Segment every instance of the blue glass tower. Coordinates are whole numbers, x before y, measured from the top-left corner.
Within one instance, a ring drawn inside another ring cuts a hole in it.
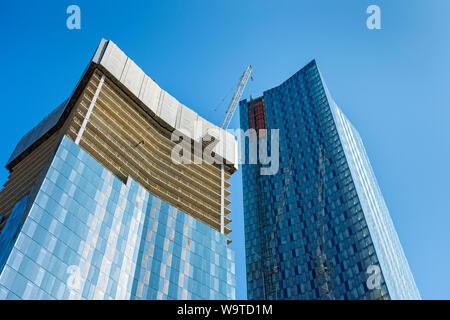
[[[0,274],[0,299],[234,299],[235,282],[234,277],[234,253],[226,244],[225,236],[152,195],[134,181],[124,184],[68,138],[64,137],[33,201],[26,197],[17,204],[1,235],[2,254],[7,253],[8,259],[2,259],[2,270]]]
[[[71,97],[22,138],[7,164],[10,176],[0,194],[0,299],[235,299],[235,260],[229,238],[228,179],[235,169],[233,165],[224,165],[223,171],[211,164],[190,165],[186,166],[172,162],[170,156],[175,143],[170,137],[171,131],[180,130],[187,136],[192,135],[189,125],[196,123],[209,123],[161,89],[110,41],[103,40]],[[215,155],[234,158],[232,152],[225,155],[217,151]],[[235,142],[232,136],[230,150]]]
[[[279,129],[279,171],[273,175],[261,175],[261,164],[242,165],[244,202],[248,299],[421,299],[369,161],[360,136],[333,100],[326,87],[315,61],[312,61],[290,78],[279,86],[264,92],[261,98],[240,101],[241,128],[245,130],[252,128],[258,130],[258,144],[271,140],[271,129]],[[244,141],[247,153],[252,139]],[[265,132],[259,129],[268,129],[267,138]]]

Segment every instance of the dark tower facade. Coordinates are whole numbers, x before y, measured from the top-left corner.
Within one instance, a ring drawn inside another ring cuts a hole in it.
[[[244,202],[248,299],[421,299],[359,134],[335,103],[326,87],[315,61],[312,61],[290,78],[279,86],[264,92],[263,97],[240,101],[241,128],[245,130],[252,128],[258,130],[257,142],[270,141],[271,129],[279,129],[279,171],[272,175],[261,175],[261,164],[247,164],[242,166]],[[250,139],[245,141],[246,153],[249,148]]]

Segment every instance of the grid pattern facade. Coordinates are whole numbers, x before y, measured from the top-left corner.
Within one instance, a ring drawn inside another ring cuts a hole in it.
[[[248,116],[249,128],[255,129],[258,133],[263,129],[267,129],[266,114],[265,115],[264,98],[262,97],[255,100],[252,100],[248,105]]]
[[[397,234],[390,216],[385,202],[361,140],[360,135],[331,98],[331,108],[338,132],[344,141],[344,151],[348,160],[348,164],[352,171],[357,173],[354,182],[357,187],[358,193],[367,222],[379,260],[382,269],[387,271],[384,274],[387,286],[392,299],[420,299],[420,294],[414,280]]]
[[[270,137],[270,129],[279,129],[280,153],[280,169],[276,175],[260,176],[260,165],[244,165],[242,169],[243,181],[248,299],[421,299],[419,294],[361,141],[360,137],[349,139],[351,135],[356,136],[356,129],[348,129],[350,125],[332,99],[323,82],[314,60],[279,86],[264,92],[264,105]],[[245,100],[240,103],[241,126],[244,130],[254,127],[248,118],[249,101]],[[323,181],[323,201],[319,196],[319,181]],[[370,273],[371,267],[380,270],[379,274]],[[319,165],[323,160],[323,170]],[[322,206],[324,215],[320,215]],[[376,276],[375,286],[373,280]]]
[[[72,141],[64,136],[33,200],[25,198],[16,205],[6,227],[0,237],[0,243],[7,254],[0,262],[0,299],[235,299],[235,276],[234,253],[226,244],[226,236],[211,228],[153,196],[131,178],[125,184],[102,166]]]

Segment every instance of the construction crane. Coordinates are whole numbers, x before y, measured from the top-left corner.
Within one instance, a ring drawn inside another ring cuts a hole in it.
[[[291,185],[293,165],[292,158],[289,158],[289,162],[287,167],[284,172],[280,182],[281,187],[280,197],[278,201],[276,214],[274,211],[272,219],[268,219],[259,227],[265,229],[265,245],[266,247],[263,266],[266,267],[263,269],[264,275],[264,291],[266,296],[265,299],[272,299],[277,300],[278,298],[279,283],[278,276],[280,272],[280,268],[275,257],[277,253],[277,232],[280,228],[279,223],[279,217],[284,213],[289,192]]]
[[[251,74],[252,70],[252,66],[250,64],[242,75],[240,79],[236,90],[229,104],[225,114],[222,121],[221,126],[222,129],[227,129],[231,121],[237,107],[239,101],[242,96],[243,93]]]
[[[265,200],[265,193],[260,191],[260,182],[257,172],[256,183],[258,199],[257,215],[259,227],[260,245],[261,271],[262,275],[264,299],[268,300],[273,299],[277,299],[279,289],[278,284],[278,275],[280,271],[276,258],[277,232],[280,228],[279,221],[285,210],[288,194],[291,187],[292,174],[293,170],[293,158],[289,158],[288,165],[283,173],[280,183],[280,197],[277,204],[277,209],[271,217],[267,209],[268,205]],[[320,144],[318,165],[319,169],[318,180],[318,207],[314,214],[316,222],[306,221],[306,226],[311,235],[315,234],[315,239],[311,239],[311,244],[313,248],[309,256],[311,258],[315,285],[319,292],[319,299],[334,300],[333,287],[331,276],[333,269],[332,264],[327,257],[326,248],[325,217],[325,200],[324,196],[325,180],[325,163],[326,159],[323,145]]]
[[[278,244],[279,217],[283,215],[286,205],[288,191],[290,190],[292,166],[292,159],[290,159],[289,164],[280,177],[280,192],[276,210],[269,210],[270,204],[266,197],[266,193],[262,190],[264,183],[264,178],[260,175],[262,164],[259,163],[254,169],[255,183],[257,200],[256,206],[257,231],[259,240],[258,245],[252,248],[254,252],[259,258],[259,278],[262,283],[263,299],[268,300],[277,300],[279,289],[279,278],[280,268],[276,259]],[[250,108],[255,108],[255,103],[252,97],[250,97]],[[259,135],[259,139],[263,138]]]
[[[256,180],[257,193],[258,197],[257,214],[259,224],[260,248],[261,267],[264,295],[264,299],[277,299],[278,285],[277,277],[280,271],[278,264],[275,258],[276,250],[276,234],[279,227],[278,218],[283,212],[286,206],[287,194],[290,187],[293,164],[292,158],[290,158],[288,166],[285,171],[282,180],[283,187],[277,207],[277,212],[270,218],[265,199],[265,193],[260,191],[260,183],[259,174]],[[319,290],[319,296],[323,299],[334,299],[332,291],[332,283],[330,275],[332,271],[332,267],[327,259],[326,250],[326,242],[324,222],[325,214],[324,196],[325,174],[325,158],[323,145],[319,145],[319,152],[318,202],[318,210],[315,212],[317,225],[313,226],[308,222],[309,229],[316,234],[315,245],[315,249],[309,256],[313,260],[314,280],[316,286]],[[244,90],[251,75],[252,69],[250,64],[241,76],[236,90],[229,104],[221,124],[221,129],[227,129],[231,121]],[[221,212],[221,231],[223,234],[224,204],[224,166],[222,163],[221,168],[222,175]],[[256,172],[260,172],[260,165],[256,168]],[[253,104],[252,98],[249,104]]]
[[[276,234],[280,227],[279,221],[285,210],[288,194],[291,187],[292,174],[293,170],[293,158],[289,158],[288,166],[284,172],[280,182],[281,188],[276,212],[270,218],[265,199],[265,193],[259,193],[259,180],[257,177],[257,181],[259,232],[261,240],[260,245],[261,268],[264,293],[264,299],[277,299],[278,287],[278,275],[280,271],[277,260],[275,259],[276,251]],[[325,166],[326,157],[325,156],[324,146],[320,144],[319,148],[318,167],[319,167],[317,196],[318,198],[318,207],[314,214],[316,222],[306,221],[306,226],[310,234],[317,236],[310,242],[313,248],[310,252],[309,256],[312,260],[313,280],[318,291],[320,299],[330,300],[334,300],[332,277],[333,271],[333,267],[332,262],[328,259],[326,249],[325,216],[325,200],[324,196],[326,171]]]
[[[267,203],[265,194],[261,189],[262,180],[259,174],[261,165],[258,164],[255,169],[255,181],[257,200],[257,208],[256,212],[257,216],[257,229],[259,240],[259,252],[256,251],[258,247],[254,247],[257,256],[259,256],[259,264],[263,293],[263,300],[276,299],[277,287],[275,281],[274,281],[279,271],[277,265],[273,263],[273,254],[275,249],[272,243],[275,236],[267,227],[271,225],[273,222],[267,210]]]
[[[284,172],[281,185],[283,186],[280,195],[276,212],[271,217],[267,209],[268,208],[265,197],[265,193],[261,190],[259,173],[261,164],[256,167],[256,185],[258,198],[257,205],[258,231],[260,239],[260,251],[258,255],[260,256],[264,299],[277,299],[278,287],[278,275],[280,271],[277,261],[275,257],[276,253],[277,229],[279,228],[278,217],[282,215],[286,205],[287,195],[290,187],[293,164],[293,159],[290,157],[288,166]],[[316,219],[316,226],[308,223],[311,234],[316,234],[313,252],[309,255],[312,260],[314,275],[314,282],[319,291],[319,298],[333,300],[334,296],[332,292],[332,283],[330,275],[332,271],[332,267],[327,258],[326,252],[325,221],[324,189],[325,181],[325,158],[323,145],[319,145],[319,152],[318,202],[318,209],[315,213]],[[236,90],[224,116],[221,126],[222,129],[227,129],[231,121],[244,90],[252,72],[252,68],[250,64],[241,77]],[[221,167],[222,175],[222,197],[221,206],[222,226],[221,230],[223,233],[224,193],[224,167],[223,163]],[[249,102],[253,106],[253,98]]]
[[[264,299],[277,299],[278,287],[278,276],[280,269],[275,258],[275,246],[276,232],[279,228],[279,217],[284,213],[289,190],[290,190],[293,167],[293,159],[289,157],[289,162],[287,167],[283,174],[280,185],[282,186],[276,214],[270,219],[266,213],[266,217],[262,214],[267,206],[263,198],[258,199],[258,214],[262,238],[261,245],[261,250],[264,294]],[[315,213],[316,218],[315,223],[307,222],[307,227],[311,234],[316,234],[316,238],[313,242],[314,248],[309,256],[312,260],[313,273],[315,286],[318,288],[320,299],[334,300],[334,296],[332,290],[332,281],[331,276],[333,269],[332,263],[328,260],[326,252],[325,215],[325,200],[324,196],[325,180],[325,163],[326,159],[323,145],[319,145],[319,159],[318,164],[319,168],[318,183],[318,208]]]
[[[312,254],[310,254],[313,263],[314,279],[315,284],[318,289],[320,299],[334,300],[334,296],[332,292],[332,281],[330,275],[333,267],[327,258],[326,251],[325,220],[325,201],[324,196],[325,176],[325,162],[324,145],[319,145],[319,158],[318,165],[319,163],[318,184],[318,209],[316,212],[316,225],[314,229],[316,232],[315,247]]]
[[[252,67],[253,66],[249,65],[242,75],[240,79],[236,89],[226,111],[222,121],[221,128],[226,130],[230,124],[239,101],[241,98],[246,86],[252,72]],[[220,168],[221,173],[220,176],[220,213],[220,232],[224,234],[225,228],[225,170],[223,162]],[[230,239],[228,243],[232,242]]]

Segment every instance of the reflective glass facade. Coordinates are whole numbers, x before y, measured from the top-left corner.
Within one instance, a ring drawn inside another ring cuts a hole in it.
[[[6,227],[0,236],[1,253],[0,262],[0,299],[235,299],[235,274],[234,253],[226,244],[226,236],[171,206],[149,193],[131,178],[125,184],[102,166],[71,140],[64,137],[34,197],[26,197],[16,205]]]
[[[312,61],[281,85],[265,92],[261,99],[240,101],[241,129],[254,128],[255,119],[248,119],[263,100],[265,120],[270,135],[270,129],[279,129],[280,167],[276,175],[260,175],[261,165],[242,165],[243,180],[248,299],[421,299],[359,135],[330,96],[315,62]],[[248,152],[249,139],[245,144]],[[258,139],[266,139],[261,134]]]

